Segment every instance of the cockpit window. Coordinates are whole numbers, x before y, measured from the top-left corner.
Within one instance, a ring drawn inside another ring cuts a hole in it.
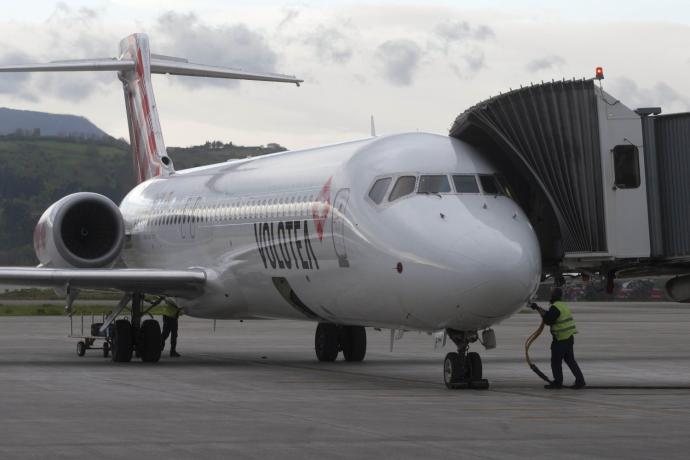
[[[506,178],[501,174],[497,174],[496,177],[506,196],[510,197],[508,198],[513,198],[514,194]]]
[[[418,193],[422,194],[427,193],[437,194],[438,193],[446,193],[450,192],[450,186],[447,175],[422,175],[420,178]]]
[[[494,175],[481,175],[480,180],[481,184],[484,194],[489,195],[503,195],[505,194],[502,187]]]
[[[392,179],[389,177],[386,178],[378,179],[373,185],[369,193],[369,197],[374,203],[379,204],[383,201],[387,190]]]
[[[459,193],[472,193],[474,194],[479,193],[479,187],[475,175],[453,175],[453,180],[456,192]]]
[[[400,176],[397,180],[393,188],[389,197],[389,201],[393,201],[398,199],[406,195],[413,193],[416,183],[416,176]]]

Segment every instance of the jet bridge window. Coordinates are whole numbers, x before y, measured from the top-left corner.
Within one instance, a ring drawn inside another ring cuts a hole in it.
[[[397,180],[393,188],[389,197],[389,202],[394,201],[402,197],[410,194],[414,192],[415,187],[416,183],[416,176],[400,176]]]
[[[497,178],[493,175],[480,175],[480,181],[484,194],[497,196],[498,195],[504,195],[503,187],[502,187]]]
[[[368,195],[369,197],[374,203],[379,204],[383,201],[387,190],[392,179],[390,177],[386,177],[377,180],[373,185]]]
[[[451,190],[449,181],[447,175],[421,175],[417,194],[418,193],[423,194],[428,194],[449,193]]]
[[[456,193],[464,193],[477,194],[480,192],[475,175],[452,175]]]
[[[618,188],[636,188],[640,186],[639,151],[635,145],[617,145],[613,150],[615,185]]]

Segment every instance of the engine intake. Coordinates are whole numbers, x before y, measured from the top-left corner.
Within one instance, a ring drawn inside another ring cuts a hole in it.
[[[111,266],[118,259],[124,243],[124,222],[119,209],[112,201],[105,196],[93,193],[82,192],[67,196],[55,203],[45,211],[38,223],[34,232],[34,247],[38,258],[42,265],[57,267],[95,268]]]

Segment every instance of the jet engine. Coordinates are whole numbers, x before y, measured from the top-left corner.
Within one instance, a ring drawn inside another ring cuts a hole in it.
[[[40,218],[34,231],[34,246],[35,252],[42,266],[61,268],[99,268],[110,267],[117,261],[124,243],[124,222],[119,208],[107,197],[94,193],[81,192],[66,196],[49,207]]]

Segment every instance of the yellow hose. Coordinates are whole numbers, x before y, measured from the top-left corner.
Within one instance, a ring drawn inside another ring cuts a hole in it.
[[[534,371],[539,377],[548,382],[551,383],[551,380],[534,364],[532,362],[529,356],[529,349],[532,344],[541,334],[545,326],[545,324],[542,319],[540,326],[527,338],[525,345],[525,357],[528,364],[532,371]]]

